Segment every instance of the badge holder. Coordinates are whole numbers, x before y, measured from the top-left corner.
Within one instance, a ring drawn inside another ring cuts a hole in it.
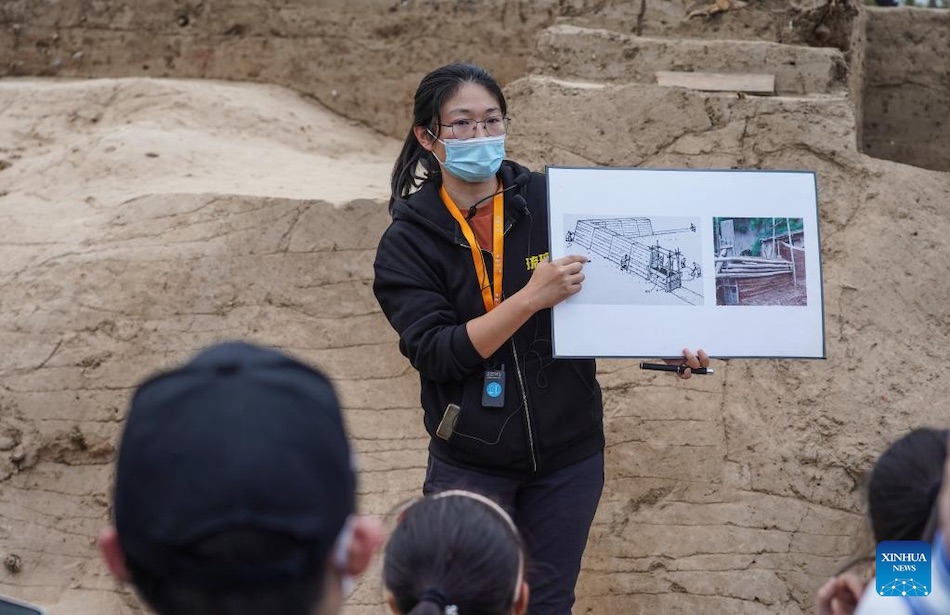
[[[503,408],[505,405],[505,375],[504,364],[498,370],[486,370],[484,377],[482,396],[482,406],[488,408]]]

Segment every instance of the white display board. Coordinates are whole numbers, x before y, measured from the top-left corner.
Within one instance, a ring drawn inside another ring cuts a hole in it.
[[[825,358],[825,345],[816,176],[811,172],[781,171],[683,170],[547,167],[551,259],[577,253],[588,257],[582,291],[553,308],[554,356],[559,357],[680,357],[684,348],[703,349],[716,358]]]

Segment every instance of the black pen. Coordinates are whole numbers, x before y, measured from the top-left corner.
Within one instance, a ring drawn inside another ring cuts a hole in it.
[[[645,370],[664,371],[682,373],[690,366],[684,365],[674,365],[650,363],[640,363],[640,368]],[[713,374],[714,370],[711,368],[690,368],[692,374],[704,375]]]

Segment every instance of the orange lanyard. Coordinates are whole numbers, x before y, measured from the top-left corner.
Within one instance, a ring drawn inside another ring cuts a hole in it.
[[[502,301],[502,288],[504,237],[504,196],[501,192],[502,187],[499,183],[498,191],[493,198],[493,274],[491,283],[487,280],[487,274],[484,261],[473,230],[465,219],[443,185],[440,192],[443,203],[453,217],[458,223],[464,236],[469,244],[476,273],[486,311],[490,311]]]

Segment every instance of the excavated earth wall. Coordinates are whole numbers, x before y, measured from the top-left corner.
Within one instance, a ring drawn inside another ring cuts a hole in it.
[[[269,12],[257,3],[20,2],[0,6],[0,59],[10,75],[220,77],[287,84],[382,133],[400,136],[411,90],[424,70],[465,53],[502,76],[516,128],[509,142],[511,156],[539,169],[546,164],[814,170],[819,184],[827,361],[718,361],[716,377],[685,381],[642,373],[631,360],[600,361],[606,406],[607,483],[579,580],[576,613],[810,613],[813,591],[838,565],[869,544],[864,533],[862,489],[869,467],[888,442],[916,425],[946,425],[942,348],[950,345],[947,303],[950,175],[872,158],[859,152],[854,79],[856,8],[845,2],[760,2],[724,15],[686,19],[687,4],[678,2],[472,2],[324,3],[282,2]],[[295,97],[271,92],[245,113],[240,102],[254,90],[139,80],[50,86],[0,82],[0,109],[19,118],[4,130],[0,150],[0,339],[7,351],[0,361],[0,557],[0,591],[46,605],[53,615],[138,612],[136,598],[111,580],[95,556],[93,538],[107,519],[111,463],[129,392],[140,378],[214,340],[245,336],[288,349],[320,365],[337,381],[361,461],[360,505],[379,515],[417,492],[424,472],[426,442],[419,418],[417,381],[371,295],[373,248],[386,223],[385,177],[399,143],[344,123],[324,125]],[[242,173],[205,185],[223,169],[203,163],[219,149],[255,151],[267,139],[306,151],[326,150],[370,184],[348,192],[336,182],[307,181],[306,171],[264,183],[294,157],[292,152],[254,178]],[[710,70],[705,55],[721,66],[775,69],[783,85],[775,98],[702,93],[653,85],[651,72],[676,67]],[[348,614],[383,613],[379,580],[371,573],[346,605]],[[175,159],[167,151],[213,142],[231,128],[241,139]],[[127,147],[129,122],[139,130],[139,148]],[[379,153],[359,168],[351,150]],[[307,144],[314,133],[338,136],[334,143]],[[216,115],[192,115],[196,97]],[[799,45],[819,37],[827,44],[811,51]]]
[[[950,11],[902,8],[894,10],[868,10],[867,26],[866,75],[862,97],[864,104],[862,150],[873,156],[935,170],[950,171]]]
[[[9,0],[0,5],[0,75],[37,75],[71,77],[149,76],[246,80],[280,84],[311,95],[333,110],[394,136],[404,137],[406,113],[419,78],[432,67],[455,60],[477,60],[504,83],[523,75],[540,30],[562,22],[637,35],[771,41],[794,44],[811,44],[849,51],[858,33],[859,3],[855,0],[760,0],[732,13],[686,19],[690,11],[701,4],[670,0],[467,0],[348,0],[259,2],[254,0],[203,0],[69,1]]]

